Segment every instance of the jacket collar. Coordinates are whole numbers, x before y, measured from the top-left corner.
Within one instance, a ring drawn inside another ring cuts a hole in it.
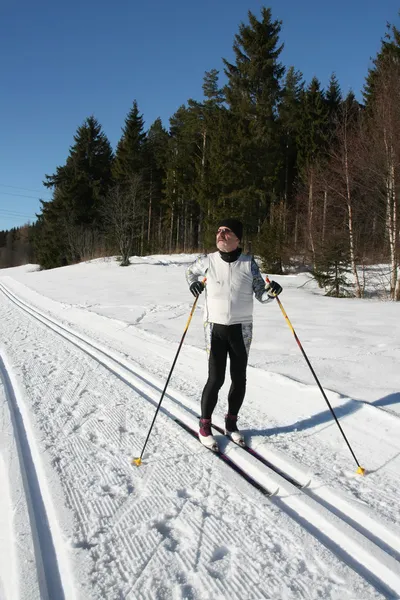
[[[225,252],[219,251],[220,256],[224,261],[229,263],[234,262],[238,259],[242,252],[242,249],[238,247],[238,248],[230,252]]]

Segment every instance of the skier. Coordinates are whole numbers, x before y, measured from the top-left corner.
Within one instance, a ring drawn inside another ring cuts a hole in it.
[[[211,418],[218,399],[218,393],[224,382],[228,354],[230,359],[231,384],[228,396],[228,412],[225,417],[225,433],[236,443],[244,445],[244,438],[237,426],[238,414],[245,396],[247,364],[252,335],[253,295],[262,303],[267,303],[281,293],[282,287],[276,282],[272,281],[266,286],[254,257],[244,254],[239,246],[243,233],[243,224],[235,218],[227,218],[219,222],[216,238],[217,251],[209,254],[201,255],[189,267],[186,272],[186,278],[192,294],[197,297],[205,290],[204,326],[207,352],[209,359],[209,375],[201,397],[201,417],[199,425],[199,438],[202,444],[212,450],[217,451],[218,447],[211,431]],[[206,286],[199,278],[207,277]]]

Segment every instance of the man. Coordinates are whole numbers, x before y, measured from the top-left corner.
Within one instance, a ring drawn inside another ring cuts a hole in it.
[[[273,281],[267,286],[253,257],[243,254],[239,244],[242,238],[243,224],[232,217],[219,222],[216,238],[217,251],[207,255],[202,255],[187,269],[186,278],[193,296],[197,297],[205,290],[204,322],[207,352],[209,356],[209,375],[201,397],[201,416],[199,428],[199,440],[208,448],[215,451],[219,449],[211,431],[211,418],[218,399],[218,393],[224,382],[228,354],[230,359],[231,384],[228,396],[228,413],[225,418],[225,432],[236,443],[244,445],[244,437],[237,427],[237,418],[245,396],[247,364],[252,335],[253,295],[262,303],[267,303],[282,292],[281,285]],[[198,279],[206,277],[206,286]]]

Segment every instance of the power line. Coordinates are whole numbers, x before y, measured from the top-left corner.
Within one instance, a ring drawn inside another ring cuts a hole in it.
[[[30,198],[38,200],[41,200],[41,198],[37,197],[29,196],[31,195],[18,194],[10,192],[6,192],[0,191],[0,194],[10,196],[21,197]]]
[[[0,215],[0,231],[4,231],[4,229],[8,230],[11,228],[16,227],[16,228],[26,224],[29,222],[31,224],[36,221],[34,220],[36,219],[28,219],[20,217],[16,217],[4,216],[4,217]],[[10,222],[11,220],[11,225],[6,225],[6,222]],[[5,223],[2,227],[1,223]]]
[[[16,186],[9,185],[3,184],[0,183],[0,187],[6,187],[14,189],[29,191],[41,194],[44,191],[41,191],[34,189]],[[50,192],[46,192],[44,193],[48,193]],[[3,191],[2,193],[4,193]]]
[[[22,217],[31,218],[36,218],[31,214],[29,215],[21,213],[14,211],[10,211],[3,209],[0,208],[0,216]]]

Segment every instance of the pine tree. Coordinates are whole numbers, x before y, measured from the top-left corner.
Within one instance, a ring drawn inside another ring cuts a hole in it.
[[[297,137],[297,142],[299,150],[299,167],[304,171],[308,169],[318,158],[322,154],[326,152],[329,129],[329,118],[327,105],[324,93],[317,78],[314,77],[306,90],[301,93],[301,118],[300,125]]]
[[[45,186],[54,190],[52,201],[42,203],[41,213],[38,220],[38,230],[40,234],[35,236],[35,247],[42,267],[49,268],[66,264],[82,259],[82,240],[78,239],[88,231],[101,228],[101,207],[111,185],[111,172],[113,156],[111,146],[98,121],[92,115],[78,128],[65,165],[57,167],[55,175],[46,175]]]
[[[71,255],[68,244],[68,228],[72,226],[68,222],[68,214],[66,210],[64,197],[60,191],[56,188],[51,201],[41,201],[41,211],[38,215],[35,230],[33,236],[33,244],[38,263],[44,269],[48,269],[64,266],[77,259]]]
[[[204,95],[206,99],[205,104],[204,102],[205,107],[212,109],[216,107],[221,107],[224,101],[224,97],[223,90],[219,86],[219,71],[215,69],[210,70],[212,71],[206,71],[203,79],[203,83],[202,87]]]
[[[143,175],[144,161],[144,146],[146,138],[143,117],[139,112],[138,106],[135,99],[132,107],[125,120],[125,125],[122,131],[122,136],[118,143],[115,158],[113,169],[113,177],[116,183],[124,185],[128,184],[131,177],[135,175]]]
[[[297,212],[295,204],[295,199],[297,172],[297,136],[299,129],[301,110],[300,98],[304,87],[304,83],[302,73],[290,67],[287,72],[278,109],[278,121],[280,144],[280,156],[277,168],[278,178],[276,200],[270,209],[269,218],[265,219],[255,243],[255,250],[262,260],[264,270],[273,273],[282,273],[290,258],[288,251],[287,239],[293,231],[293,246],[296,247],[297,239]]]
[[[400,30],[393,25],[387,23],[387,30],[385,35],[381,42],[381,48],[373,62],[373,66],[369,70],[364,87],[363,94],[365,104],[368,109],[376,91],[377,78],[379,77],[379,72],[386,66],[391,63],[398,63],[400,60]]]
[[[284,73],[284,68],[278,61],[283,45],[278,46],[281,27],[281,21],[272,21],[271,9],[262,8],[260,22],[249,10],[248,15],[249,25],[241,23],[239,27],[239,33],[235,35],[233,48],[236,58],[236,64],[232,64],[224,59],[225,73],[229,79],[225,90],[226,99],[231,109],[248,116],[253,115],[274,121],[276,106],[281,96],[280,81]],[[258,126],[268,129],[269,122],[261,122]]]
[[[98,212],[101,199],[105,197],[111,183],[111,171],[113,156],[111,146],[106,136],[101,130],[101,126],[92,115],[78,129],[74,137],[75,143],[70,149],[70,153],[64,166],[58,167],[54,175],[46,175],[45,187],[56,189],[63,198],[65,207],[68,212],[70,223],[92,225],[98,222],[99,216]]]
[[[302,72],[295,71],[294,67],[290,67],[287,73],[285,83],[282,92],[282,97],[279,107],[279,121],[281,140],[281,153],[284,158],[281,180],[281,195],[286,201],[290,200],[293,195],[293,185],[297,175],[297,138],[299,134],[301,114],[301,97],[304,91],[304,84]]]
[[[194,224],[198,222],[199,207],[196,201],[195,185],[197,176],[196,163],[199,159],[199,148],[201,144],[201,134],[196,110],[182,105],[170,119],[170,133],[165,192],[165,200],[168,207],[167,216],[168,222],[169,238],[166,242],[170,252],[182,247],[185,251],[193,248],[194,238]]]
[[[328,138],[334,145],[336,141],[334,137],[334,133],[336,129],[338,117],[343,100],[340,86],[335,73],[332,73],[325,96],[325,100],[327,105],[328,119],[327,127],[328,129]]]
[[[316,237],[320,232],[315,230],[317,222],[323,222],[322,218],[316,218],[319,209],[318,202],[322,203],[322,198],[316,192],[318,170],[326,159],[327,153],[329,133],[329,117],[327,105],[324,93],[317,78],[314,77],[308,87],[301,93],[301,118],[297,138],[299,174],[304,186],[306,199],[306,211],[305,236],[314,264],[316,259]]]
[[[318,260],[312,274],[318,283],[320,288],[325,288],[327,296],[340,297],[353,296],[352,290],[353,286],[351,282],[348,278],[348,274],[351,272],[349,251],[346,237],[341,234],[338,234],[331,237],[329,241],[320,248],[318,254]]]
[[[382,42],[381,49],[374,61],[374,66],[369,72],[364,91],[364,97],[366,101],[366,116],[365,120],[369,142],[367,163],[370,177],[373,181],[375,204],[374,209],[377,215],[381,214],[385,229],[384,246],[389,257],[391,275],[390,282],[390,295],[393,300],[400,300],[400,264],[398,247],[399,235],[399,217],[400,209],[398,200],[400,161],[400,115],[399,111],[400,99],[400,32],[394,25],[388,25],[386,37]]]
[[[145,234],[146,238],[145,248],[149,252],[156,250],[162,251],[166,249],[162,246],[163,220],[163,205],[165,196],[164,189],[166,174],[167,158],[169,138],[168,132],[164,129],[161,119],[157,118],[151,126],[147,133],[147,137],[144,146],[144,184],[147,194],[148,201],[146,230]]]
[[[189,235],[193,240],[193,246],[209,247],[215,240],[215,224],[220,217],[221,203],[223,203],[223,189],[220,176],[224,166],[226,147],[226,136],[225,131],[227,123],[226,118],[227,109],[223,106],[224,98],[223,91],[219,87],[219,72],[215,69],[205,73],[203,80],[203,87],[204,99],[202,103],[189,99],[188,106],[191,116],[191,128],[194,144],[194,174],[192,191],[193,199],[198,206],[198,211],[193,213],[193,223]]]
[[[280,157],[279,147],[280,143],[277,121],[277,109],[281,96],[281,80],[284,74],[284,67],[278,62],[283,46],[279,45],[280,21],[273,21],[270,9],[262,8],[260,21],[249,11],[248,15],[249,25],[241,24],[235,38],[233,48],[236,59],[235,65],[224,60],[228,82],[224,89],[225,97],[233,117],[229,132],[228,161],[224,174],[226,178],[224,183],[228,196],[234,199],[232,206],[238,216],[245,219],[246,223],[255,230],[259,230],[264,219],[268,216],[271,204],[276,197],[277,173]]]
[[[132,239],[134,240],[132,249],[138,254],[143,255],[145,250],[146,222],[146,217],[148,213],[148,197],[149,189],[145,181],[145,149],[146,135],[144,131],[144,124],[143,117],[139,112],[138,106],[135,99],[132,107],[125,120],[125,125],[122,131],[122,137],[118,143],[114,162],[113,175],[115,186],[110,198],[111,204],[115,203],[116,196],[121,200],[126,195],[131,196],[132,204],[127,213],[126,218],[135,220],[129,226],[134,233]],[[109,214],[106,222],[110,222]]]
[[[339,83],[335,73],[332,73],[326,93],[326,101],[328,108],[328,112],[331,120],[333,122],[342,101],[342,95]]]

